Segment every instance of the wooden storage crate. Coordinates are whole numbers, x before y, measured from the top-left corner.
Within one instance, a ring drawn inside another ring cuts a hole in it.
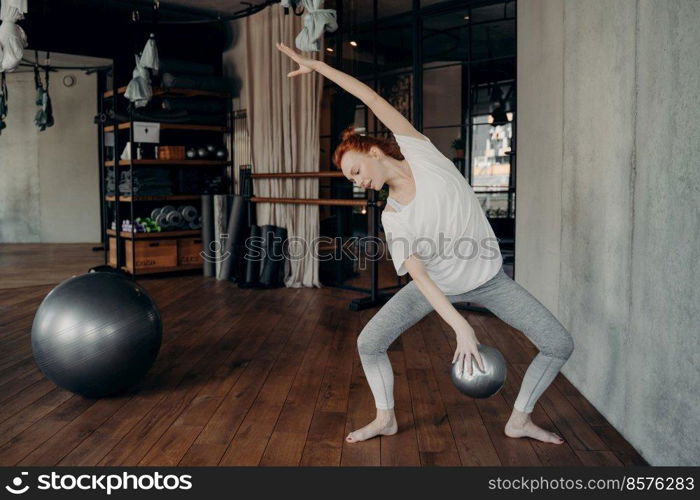
[[[109,237],[108,256],[108,263],[111,267],[116,268],[117,266],[117,254],[116,241],[116,237]]]
[[[177,240],[171,239],[144,239],[133,241],[133,250],[136,258],[132,258],[132,242],[128,240],[124,242],[125,246],[126,265],[128,270],[133,273],[134,271],[133,266],[135,265],[135,272],[145,272],[161,268],[171,268],[177,266],[178,262],[178,256],[177,252],[178,248]]]
[[[193,238],[180,238],[177,240],[178,248],[178,265],[182,266],[199,264],[203,264],[203,259],[201,255],[202,248],[202,239],[198,236]]]
[[[186,157],[185,146],[178,146],[164,145],[158,147],[158,160],[184,160]]]

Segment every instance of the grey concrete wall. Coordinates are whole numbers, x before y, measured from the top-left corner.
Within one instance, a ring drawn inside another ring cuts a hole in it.
[[[93,120],[96,110],[96,75],[84,75],[81,71],[52,72],[50,89],[56,125],[40,133],[33,122],[37,107],[34,102],[36,94],[32,73],[8,73],[8,85],[10,97],[7,127],[0,136],[0,243],[36,242],[53,243],[78,242],[100,242],[99,174],[97,130]],[[63,74],[72,74],[76,79],[75,85],[66,88],[62,83]]]
[[[700,30],[700,1],[684,0],[518,0],[518,178],[516,248],[516,279],[553,311],[574,336],[576,349],[562,372],[652,465],[700,465],[700,415],[697,411],[700,376],[697,320],[700,315],[697,264],[700,260],[700,187],[698,161],[700,145]]]

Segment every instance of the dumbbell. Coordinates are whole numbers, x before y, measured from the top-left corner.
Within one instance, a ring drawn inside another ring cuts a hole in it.
[[[190,222],[194,221],[197,217],[198,213],[197,209],[193,206],[186,206],[178,207],[178,211],[182,216],[182,217],[186,222]]]
[[[162,213],[159,213],[155,219],[155,223],[162,229],[164,230],[169,228],[169,225],[167,219],[167,215]]]
[[[182,215],[177,211],[172,211],[165,214],[165,218],[169,227],[173,228],[177,228],[181,226],[183,221]]]

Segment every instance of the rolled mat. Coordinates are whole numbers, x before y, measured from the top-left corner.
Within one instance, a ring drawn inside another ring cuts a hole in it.
[[[283,227],[278,227],[275,233],[276,241],[280,248],[276,250],[276,255],[280,255],[282,257],[278,264],[278,271],[277,280],[280,286],[284,286],[285,282],[286,266],[288,259],[287,260],[288,244],[287,240],[288,234],[287,229]]]
[[[221,194],[214,195],[213,204],[214,234],[214,239],[217,243],[214,244],[214,252],[216,253],[215,272],[216,279],[222,279],[220,273],[222,264],[225,257],[224,249],[228,236],[227,231],[228,217],[229,195]]]
[[[133,109],[133,118],[144,121],[154,121],[168,123],[183,123],[209,125],[222,125],[226,123],[226,114],[199,114],[182,110],[177,110],[171,111],[162,109],[154,110]],[[109,109],[106,114],[108,117],[124,122],[128,122],[131,118],[130,114],[122,113],[116,113]]]
[[[231,204],[231,208],[226,232],[229,236],[225,242],[224,254],[226,257],[223,262],[218,275],[218,279],[228,279],[232,278],[236,268],[235,263],[240,257],[239,253],[242,245],[243,235],[245,235],[246,213],[246,204],[242,195],[234,195]]]
[[[255,249],[255,253],[251,255],[250,251],[246,251],[245,258],[246,265],[245,272],[245,277],[244,284],[247,285],[253,285],[258,283],[259,279],[260,263],[261,256],[256,253],[265,248],[261,248],[260,238],[261,236],[261,228],[257,225],[252,225],[250,228],[251,247]],[[243,285],[239,283],[239,287]]]
[[[263,236],[265,239],[265,248],[267,249],[263,264],[260,280],[261,285],[265,287],[277,287],[282,286],[285,260],[282,252],[284,243],[287,237],[287,232],[286,228],[271,225],[263,227]]]
[[[214,237],[214,222],[213,195],[202,195],[201,199],[202,203],[201,211],[202,217],[202,241],[203,251],[205,256],[203,264],[203,274],[206,278],[215,276],[215,255],[212,254]]]

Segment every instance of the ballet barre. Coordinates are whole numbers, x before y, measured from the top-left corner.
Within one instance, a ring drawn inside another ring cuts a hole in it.
[[[379,209],[385,203],[377,199],[377,191],[369,190],[367,199],[335,199],[301,198],[259,197],[254,195],[253,180],[276,179],[321,178],[346,178],[341,172],[328,171],[318,172],[261,173],[257,174],[252,173],[250,165],[242,165],[239,169],[239,177],[240,193],[248,204],[248,214],[253,214],[252,203],[289,204],[327,206],[359,206],[367,208],[368,224],[368,235],[378,240],[379,214]],[[396,285],[379,289],[378,282],[379,275],[378,268],[379,264],[378,259],[372,259],[370,263],[370,288],[365,288],[348,285],[331,285],[332,287],[367,293],[368,296],[352,300],[349,305],[350,309],[354,311],[380,306],[388,300],[392,294],[382,293],[386,290],[395,290],[403,285]],[[248,225],[252,224],[251,218]]]
[[[369,206],[368,200],[364,199],[320,199],[298,198],[275,198],[255,197],[251,197],[250,200],[253,203],[269,203],[292,204],[318,205],[323,206]],[[378,201],[376,206],[381,206],[382,202]]]
[[[253,179],[294,178],[336,178],[345,177],[342,172],[334,171],[320,171],[316,172],[300,172],[278,173],[264,173],[250,174],[251,178]]]

